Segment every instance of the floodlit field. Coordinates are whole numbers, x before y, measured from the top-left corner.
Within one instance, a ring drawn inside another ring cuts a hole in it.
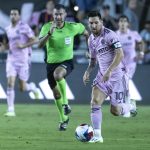
[[[89,117],[90,111],[90,107],[87,105],[72,105],[72,113],[70,116],[70,122],[67,131],[58,131],[58,119],[57,110],[55,109],[55,105],[51,104],[47,105],[34,104],[22,105],[16,105],[16,112],[17,116],[12,118],[4,117],[3,114],[6,109],[6,105],[2,104],[0,106],[0,150],[150,150],[150,107],[138,106],[138,113],[137,117],[128,119],[126,118],[116,117],[112,116],[109,112],[109,107],[106,105],[104,105],[103,110],[103,129],[102,131],[104,139],[104,143],[102,144],[98,143],[94,144],[84,143],[78,142],[75,138],[74,133],[76,126],[82,123],[90,123],[90,119]]]

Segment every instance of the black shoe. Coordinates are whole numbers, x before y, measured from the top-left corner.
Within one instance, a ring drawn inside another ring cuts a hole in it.
[[[64,115],[69,115],[67,114],[71,113],[71,108],[68,104],[64,104],[63,106],[64,110]]]
[[[137,111],[135,110],[131,110],[130,113],[132,117],[135,117],[137,115]]]
[[[68,119],[65,121],[60,123],[59,126],[59,131],[65,131],[67,128],[69,121],[69,116]]]

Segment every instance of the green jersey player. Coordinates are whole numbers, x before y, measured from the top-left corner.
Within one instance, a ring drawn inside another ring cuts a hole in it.
[[[86,36],[87,39],[88,37],[88,33],[85,28],[81,23],[73,23],[67,22],[65,21],[66,13],[65,7],[63,5],[57,4],[59,5],[56,5],[53,11],[53,16],[54,20],[55,21],[46,23],[42,28],[39,36],[40,40],[39,47],[42,47],[46,45],[47,53],[47,61],[46,59],[47,67],[47,76],[49,85],[53,92],[54,97],[55,99],[55,103],[58,109],[60,118],[59,130],[62,131],[66,130],[69,121],[69,117],[67,115],[71,112],[71,108],[68,104],[68,100],[66,96],[66,83],[65,78],[73,69],[73,53],[74,37],[78,34],[82,34]]]

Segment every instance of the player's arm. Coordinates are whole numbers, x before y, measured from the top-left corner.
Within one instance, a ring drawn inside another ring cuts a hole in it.
[[[139,60],[143,59],[145,51],[145,45],[143,40],[139,41],[141,42],[136,42],[136,47],[138,52],[137,59]]]
[[[122,60],[124,56],[122,48],[116,48],[115,50],[115,54],[114,58],[112,62],[108,68],[103,76],[103,80],[102,78],[103,81],[107,81],[110,77],[113,70],[119,65]]]
[[[83,81],[85,85],[89,82],[90,74],[92,71],[94,67],[95,69],[96,63],[96,58],[90,58],[89,64],[85,72],[83,77]]]
[[[38,43],[39,41],[39,39],[35,37],[30,37],[32,38],[29,38],[28,42],[24,44],[18,43],[17,42],[17,47],[21,49],[28,47],[32,47],[31,46]]]
[[[90,74],[92,72],[93,68],[95,68],[97,60],[96,59],[96,55],[95,48],[94,50],[91,44],[90,37],[88,40],[88,44],[89,52],[91,52],[87,54],[89,54],[89,64],[85,72],[83,77],[83,81],[85,85],[89,82]]]
[[[2,51],[7,50],[9,49],[9,45],[8,42],[0,42],[0,52],[4,52]]]
[[[84,37],[85,35],[87,46],[88,44],[89,32],[85,29],[83,33]]]
[[[46,44],[46,43],[53,33],[56,27],[56,25],[57,24],[53,23],[50,28],[50,29],[45,36],[39,38],[39,43],[38,47],[41,48],[43,48]]]

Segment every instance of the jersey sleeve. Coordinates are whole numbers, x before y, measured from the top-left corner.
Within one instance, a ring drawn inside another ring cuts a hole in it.
[[[24,26],[26,27],[26,34],[28,38],[33,38],[34,37],[34,33],[30,27],[29,26],[29,25]]]
[[[114,32],[112,31],[108,34],[107,38],[107,42],[109,46],[113,49],[117,49],[122,47],[121,43],[120,43],[118,35]]]
[[[82,34],[84,32],[85,28],[83,24],[79,23],[74,23],[74,27],[75,35],[80,34]]]
[[[92,45],[92,43],[89,37],[88,42],[88,46],[91,59],[92,58],[96,58],[96,54],[95,50]]]
[[[48,24],[47,24],[43,25],[43,26],[40,32],[39,37],[40,38],[41,38],[47,35],[48,31],[49,31],[48,26]]]
[[[134,35],[136,42],[141,42],[142,41],[142,37],[140,35],[137,31],[134,31]]]

